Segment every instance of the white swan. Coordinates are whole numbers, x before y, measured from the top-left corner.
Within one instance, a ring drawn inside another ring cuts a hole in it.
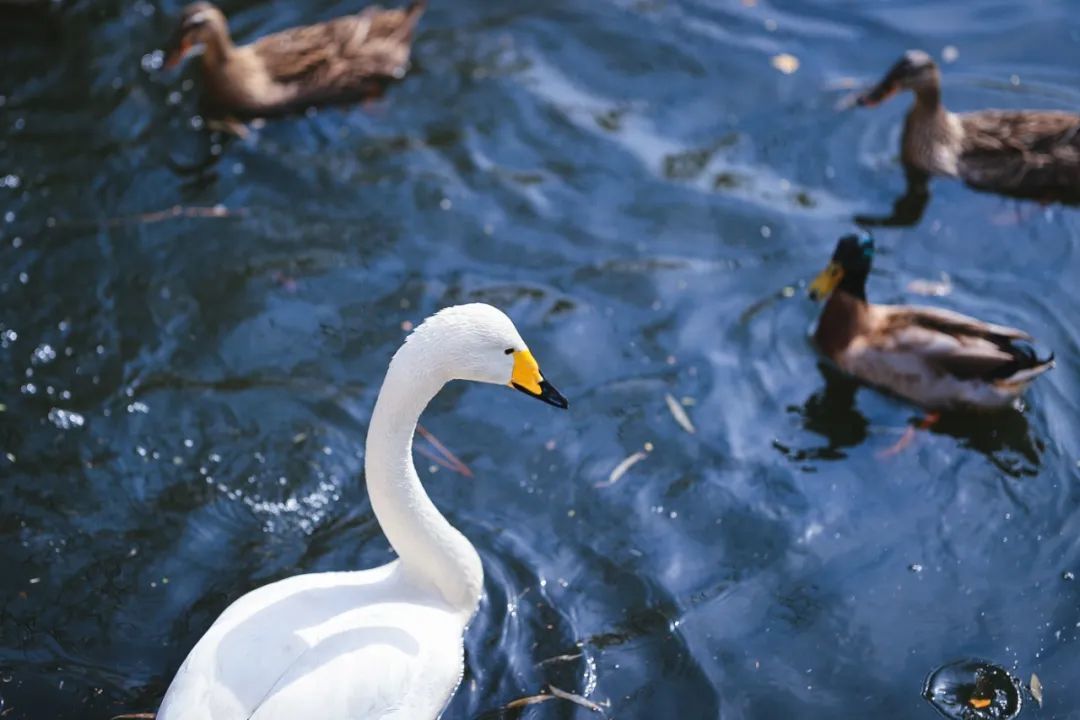
[[[438,718],[463,675],[463,633],[481,598],[483,574],[480,558],[470,542],[440,514],[421,486],[410,455],[414,430],[422,410],[447,381],[458,379],[507,385],[561,408],[568,407],[565,398],[543,379],[535,360],[508,317],[490,305],[472,304],[448,308],[429,318],[413,332],[392,359],[369,424],[364,471],[374,514],[400,559],[371,570],[300,575],[251,591],[228,607],[194,647],[170,685],[159,710],[158,720],[367,720],[422,720]]]

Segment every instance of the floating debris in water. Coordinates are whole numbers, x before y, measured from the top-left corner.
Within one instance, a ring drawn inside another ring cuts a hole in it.
[[[696,429],[692,422],[680,403],[669,393],[664,396],[669,410],[675,420],[688,434],[696,434]]]
[[[799,69],[800,63],[798,59],[794,55],[784,53],[774,56],[771,60],[772,66],[783,74],[790,75],[794,73]]]
[[[942,716],[956,720],[1009,720],[1018,714],[1022,705],[1021,683],[1001,667],[981,660],[967,659],[946,664],[933,672],[928,678],[924,687],[923,695]]]
[[[598,488],[609,487],[616,483],[635,465],[646,458],[648,454],[653,448],[652,443],[645,443],[644,450],[635,452],[621,461],[616,466],[611,472],[607,480],[595,483],[593,486]]]
[[[515,710],[534,705],[560,699],[574,703],[593,712],[604,714],[604,707],[580,695],[562,690],[554,685],[548,685],[548,692],[519,698],[508,703],[492,713],[483,715],[483,717],[500,717],[508,711]]]
[[[1043,688],[1040,678],[1034,673],[1032,673],[1029,684],[1029,689],[1033,698],[1041,709],[1043,705]]]
[[[583,658],[584,653],[580,652],[574,653],[562,654],[543,660],[536,664],[537,667],[542,667],[547,665],[573,661]]]
[[[572,702],[591,711],[599,713],[603,713],[603,708],[598,704],[580,695],[562,690],[554,685],[549,685],[549,689],[552,695],[558,698]]]
[[[455,455],[436,437],[422,425],[417,425],[416,432],[434,448],[434,454],[421,446],[414,446],[414,450],[425,457],[443,467],[469,478],[475,477],[470,468]]]

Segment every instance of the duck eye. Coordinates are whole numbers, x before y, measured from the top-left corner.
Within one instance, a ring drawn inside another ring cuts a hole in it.
[[[512,348],[507,348],[504,352],[505,355],[510,355],[514,353],[514,349]]]

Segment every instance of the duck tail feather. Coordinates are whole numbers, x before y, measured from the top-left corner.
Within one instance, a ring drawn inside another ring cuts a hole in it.
[[[1000,381],[1003,385],[1025,385],[1040,375],[1054,368],[1055,364],[1054,355],[1052,354],[1043,360],[1037,360],[1034,365],[1019,370],[1010,376]]]

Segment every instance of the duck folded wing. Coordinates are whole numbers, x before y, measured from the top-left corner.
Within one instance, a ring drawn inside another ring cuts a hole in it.
[[[1022,348],[1014,348],[1012,352],[992,347],[966,346],[956,351],[927,358],[929,362],[943,372],[962,380],[980,380],[987,381],[1004,380],[1010,378],[1018,372],[1035,366],[1038,362],[1034,355]]]
[[[961,160],[964,179],[976,186],[995,186],[1040,193],[1054,192],[1080,195],[1080,115],[1065,112],[995,111],[983,111],[959,115],[965,131]]]
[[[280,83],[316,83],[334,72],[337,65],[351,46],[361,46],[370,32],[371,19],[361,14],[337,19],[322,24],[296,28],[270,35],[256,42],[254,46],[255,51],[272,79]]]
[[[404,10],[384,10],[377,8],[369,8],[360,15],[369,22],[369,28],[362,42],[351,41],[341,49],[343,57],[369,75],[390,78],[400,78],[408,67],[414,30],[424,10],[423,3],[414,3]]]
[[[1031,337],[1025,332],[1016,328],[990,323],[959,313],[939,308],[916,306],[890,308],[890,323],[901,325],[916,325],[923,328],[955,336],[968,336],[976,338],[982,338],[996,342],[1011,340],[1030,341]]]
[[[1015,328],[987,323],[958,313],[934,308],[897,308],[891,315],[888,324],[895,349],[920,354],[926,363],[940,372],[961,379],[996,380],[1009,378],[1019,371],[1036,366],[1041,362],[1030,347],[1020,344],[1031,339],[1026,333]]]

